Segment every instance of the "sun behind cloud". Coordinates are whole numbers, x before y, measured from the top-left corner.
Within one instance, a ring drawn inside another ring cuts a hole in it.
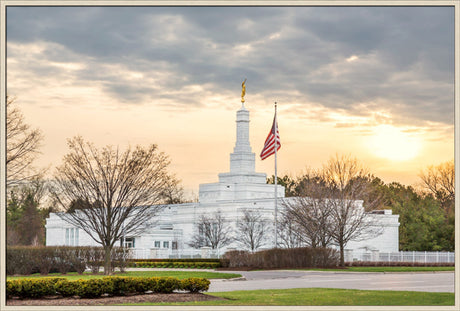
[[[422,144],[420,138],[413,136],[399,128],[389,125],[379,125],[374,129],[374,133],[370,138],[369,146],[374,154],[379,157],[394,161],[406,161],[414,158],[419,154]]]

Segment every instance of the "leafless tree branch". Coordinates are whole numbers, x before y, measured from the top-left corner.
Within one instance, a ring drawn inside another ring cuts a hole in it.
[[[105,273],[110,273],[110,252],[114,245],[124,235],[137,235],[146,230],[163,206],[158,204],[162,200],[164,191],[173,184],[167,170],[170,161],[165,154],[157,151],[157,145],[152,145],[146,148],[141,147],[129,148],[123,152],[109,145],[98,150],[93,144],[86,142],[80,137],[76,137],[68,141],[70,152],[64,156],[63,164],[57,168],[54,178],[54,197],[64,212],[59,214],[64,220],[83,230],[106,249]]]
[[[249,250],[253,252],[267,243],[266,236],[269,230],[269,223],[267,219],[263,218],[262,214],[257,210],[243,209],[243,216],[238,220],[237,225],[237,236],[236,241],[244,248]]]
[[[436,166],[429,166],[426,170],[422,171],[419,175],[422,181],[422,186],[438,200],[440,201],[443,208],[447,214],[453,212],[455,199],[455,168],[454,159],[440,164]]]
[[[380,198],[371,195],[373,178],[357,160],[348,156],[336,156],[332,158],[318,171],[309,171],[299,179],[296,190],[299,197],[284,200],[284,217],[292,224],[294,229],[300,236],[303,243],[313,247],[324,247],[334,244],[339,246],[341,258],[341,264],[344,265],[344,248],[348,241],[374,237],[382,233],[384,227],[377,225],[375,215],[367,213],[380,204]],[[362,204],[363,200],[368,204],[365,208]]]
[[[27,179],[32,179],[41,175],[44,171],[37,171],[32,167],[32,163],[38,155],[43,136],[39,129],[31,129],[29,125],[24,122],[24,117],[19,108],[15,106],[15,99],[11,97],[7,96],[6,101],[6,158],[7,180],[7,187],[18,184]]]
[[[232,230],[233,229],[229,226],[229,222],[222,216],[222,212],[219,210],[211,215],[207,216],[203,214],[196,225],[197,227],[197,232],[192,236],[190,241],[188,245],[195,248],[199,248],[204,246],[208,246],[213,249],[217,249],[225,246],[229,244],[233,241]]]

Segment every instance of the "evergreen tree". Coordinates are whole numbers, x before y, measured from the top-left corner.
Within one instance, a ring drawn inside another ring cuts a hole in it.
[[[454,234],[455,226],[446,222],[446,216],[440,202],[430,195],[426,195],[418,194],[412,187],[402,185],[398,183],[392,183],[386,186],[385,197],[387,206],[391,208],[394,214],[398,214],[400,225],[399,231],[400,239],[400,249],[408,251],[454,251]]]

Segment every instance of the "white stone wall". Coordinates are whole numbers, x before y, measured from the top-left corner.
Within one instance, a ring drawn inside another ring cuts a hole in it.
[[[63,220],[55,213],[51,213],[49,217],[46,220],[46,246],[62,246],[66,245],[85,246],[97,246],[101,245],[95,241],[82,229],[74,226],[68,223]],[[77,239],[74,232],[74,243],[68,243],[71,241],[66,241],[66,229],[73,229],[74,231],[78,229],[78,237]]]
[[[172,251],[172,241],[177,242],[178,250],[183,251],[193,250],[188,244],[197,229],[197,224],[201,215],[211,216],[215,212],[220,210],[224,218],[228,220],[235,233],[237,221],[243,214],[244,209],[258,209],[264,218],[268,220],[273,230],[274,216],[274,199],[256,199],[252,200],[239,200],[208,203],[193,203],[168,205],[158,217],[155,226],[149,229],[142,235],[133,237],[135,241],[135,248],[144,249],[155,249],[155,241],[160,241],[160,249],[164,249],[163,241],[168,241],[170,251]],[[399,248],[399,228],[398,215],[383,215],[372,215],[376,220],[378,226],[383,226],[383,230],[381,235],[361,241],[351,241],[346,245],[346,249],[352,249],[356,252],[369,250],[378,250],[382,252],[396,252]],[[55,214],[51,213],[47,220],[46,231],[47,229],[46,245],[65,245],[65,230],[72,227]],[[83,246],[98,246],[98,244],[80,228],[78,245]],[[228,248],[242,248],[237,241],[222,248],[221,254]],[[273,246],[273,234],[267,235],[267,242],[265,247],[269,248]],[[280,201],[279,212],[283,209]]]
[[[352,249],[356,252],[361,252],[374,250],[378,250],[381,252],[399,252],[399,215],[374,215],[377,220],[377,225],[382,225],[383,231],[381,235],[360,241],[351,241],[346,245],[345,249]]]
[[[241,217],[244,209],[258,209],[270,223],[274,223],[274,208],[275,186],[266,184],[266,173],[255,173],[255,155],[252,151],[249,140],[249,111],[243,106],[237,113],[237,138],[233,152],[230,156],[230,172],[218,174],[218,183],[201,184],[199,190],[199,203],[174,204],[166,206],[152,221],[153,225],[142,234],[134,237],[136,249],[143,249],[153,254],[157,251],[164,251],[164,241],[170,242],[168,249],[172,252],[172,241],[177,242],[179,251],[192,250],[187,244],[197,230],[196,226],[201,215],[210,215],[219,210],[229,222],[229,226],[235,229],[239,217]],[[378,223],[384,224],[385,228],[382,235],[363,241],[351,241],[346,247],[350,249],[377,249],[382,252],[397,251],[399,247],[398,232],[399,223],[397,215],[383,215],[375,215]],[[66,245],[66,230],[74,228],[52,212],[46,222],[46,245]],[[90,236],[80,229],[78,240],[78,245],[98,245]],[[277,190],[280,212],[282,208],[281,200],[284,196],[285,190],[283,186],[278,185]],[[268,242],[266,248],[273,247],[273,234],[267,234]],[[220,250],[222,254],[227,248],[239,248],[239,244],[235,242]],[[155,248],[155,241],[160,241],[160,248]],[[362,201],[356,201],[357,205],[362,207]],[[287,201],[293,198],[286,198]]]

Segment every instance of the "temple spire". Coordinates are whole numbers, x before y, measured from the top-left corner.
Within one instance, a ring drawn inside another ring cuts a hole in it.
[[[245,83],[247,79],[245,77],[245,79],[242,84],[242,88],[241,99],[242,107],[244,108],[245,99],[244,98],[246,91]]]
[[[242,89],[241,98],[242,106],[236,113],[236,141],[233,151],[230,155],[230,172],[218,173],[219,179],[219,183],[200,184],[199,199],[200,203],[208,203],[221,201],[251,199],[262,198],[272,198],[274,193],[273,189],[273,185],[266,184],[266,173],[255,173],[255,155],[252,151],[249,139],[249,130],[250,114],[244,105],[245,85],[246,79],[242,85]],[[280,186],[279,195],[284,198],[284,187]]]
[[[232,154],[230,154],[230,172],[238,174],[243,174],[255,172],[255,155],[252,151],[250,144],[249,137],[249,111],[245,108],[244,104],[245,100],[244,98],[246,89],[245,86],[246,78],[242,84],[242,90],[241,97],[242,107],[237,111],[236,124],[236,141],[234,149]]]

